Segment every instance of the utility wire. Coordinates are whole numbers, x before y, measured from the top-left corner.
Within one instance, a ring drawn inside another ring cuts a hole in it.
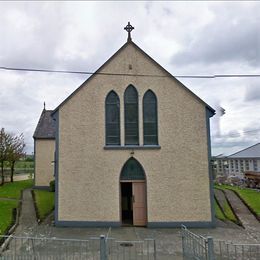
[[[89,72],[79,71],[61,70],[41,69],[26,68],[22,68],[8,67],[0,66],[0,70],[16,71],[33,72],[55,73],[73,74],[94,75],[103,75],[112,76],[110,75],[117,76],[127,76],[148,77],[172,77],[169,75],[163,75],[143,74],[118,73],[98,72]],[[174,77],[181,78],[191,78],[206,79],[223,78],[227,78],[256,77],[260,77],[260,74],[216,74],[214,75],[174,75]]]
[[[253,129],[255,130],[242,131],[239,133],[233,133],[233,134],[231,133],[226,135],[214,136],[212,137],[215,138],[222,138],[226,137],[224,138],[231,137],[240,137],[242,135],[257,135],[260,130],[260,129]]]

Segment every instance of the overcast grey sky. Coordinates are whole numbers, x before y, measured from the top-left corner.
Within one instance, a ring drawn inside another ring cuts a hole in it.
[[[136,29],[131,33],[134,42],[174,75],[251,74],[260,74],[260,2],[0,2],[0,66],[45,69],[62,69],[88,71],[94,71],[126,42],[127,35],[123,28],[129,20]],[[223,117],[216,116],[211,120],[212,136],[212,151],[214,155],[222,153],[227,155],[260,141],[260,78],[219,78],[217,79],[179,79],[190,89],[214,108],[221,106],[227,111]],[[25,133],[28,154],[33,151],[33,141],[32,136],[45,101],[48,109],[54,109],[88,77],[81,75],[6,71],[0,70],[0,127],[15,133]]]

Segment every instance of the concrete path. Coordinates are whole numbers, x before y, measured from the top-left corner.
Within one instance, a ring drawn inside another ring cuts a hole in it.
[[[37,227],[38,223],[37,222],[36,215],[35,211],[34,204],[31,192],[31,189],[25,189],[23,192],[22,203],[20,215],[19,220],[19,224],[15,231],[15,235],[18,236],[20,236],[29,235],[33,228]]]
[[[218,189],[214,189],[214,194],[222,209],[224,208],[224,204],[226,200],[226,199],[225,195],[223,191]]]
[[[244,227],[246,228],[254,226],[258,227],[260,232],[260,223],[250,211],[247,207],[236,194],[236,193],[231,190],[225,190],[225,193],[235,212],[241,221]]]
[[[242,224],[245,228],[252,236],[254,238],[258,241],[260,240],[260,223],[250,211],[247,207],[236,194],[234,191],[230,190],[225,190],[225,192],[226,196],[230,203],[234,211],[240,220]]]

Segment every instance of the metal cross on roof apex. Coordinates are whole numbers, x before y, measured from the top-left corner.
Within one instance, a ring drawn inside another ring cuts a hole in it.
[[[128,33],[128,37],[127,41],[131,41],[132,40],[131,37],[131,32],[134,28],[130,23],[129,21],[126,27],[124,27],[124,31],[125,29]]]

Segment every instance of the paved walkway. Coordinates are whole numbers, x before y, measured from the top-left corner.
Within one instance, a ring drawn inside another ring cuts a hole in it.
[[[225,190],[225,193],[235,212],[241,221],[244,227],[246,228],[254,226],[258,227],[260,231],[260,224],[259,222],[237,195],[236,193],[230,190]]]
[[[33,229],[33,228],[37,227],[37,222],[36,215],[35,211],[34,204],[31,192],[31,189],[26,189],[23,191],[22,204],[19,220],[19,224],[15,231],[15,235],[18,236],[28,235]]]
[[[250,211],[247,207],[236,194],[234,191],[230,190],[225,190],[225,192],[226,196],[230,203],[234,211],[247,231],[252,235],[252,237],[258,241],[260,241],[260,223]]]

